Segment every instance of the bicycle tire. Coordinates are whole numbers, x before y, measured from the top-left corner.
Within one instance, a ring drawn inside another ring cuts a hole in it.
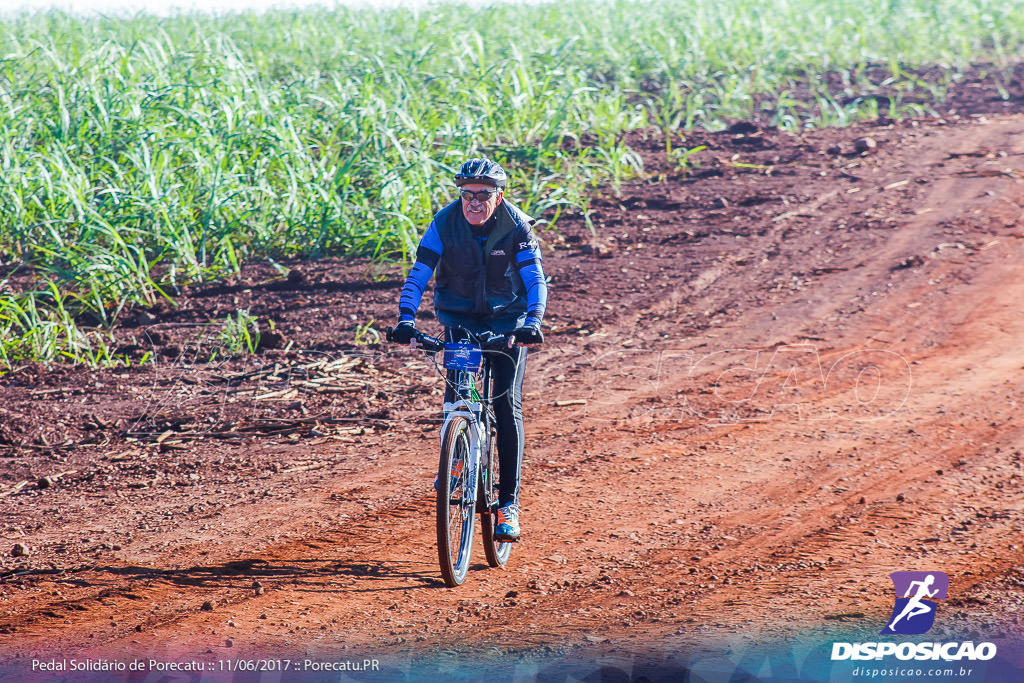
[[[501,567],[507,564],[513,544],[509,542],[497,541],[494,536],[495,528],[497,524],[497,513],[496,506],[485,505],[480,512],[482,535],[482,541],[487,562],[490,567]],[[495,447],[496,436],[493,426],[489,438],[488,453],[489,473],[487,485],[491,486],[491,491],[485,491],[482,471],[478,497],[484,500],[497,499],[497,494],[500,478],[499,464]]]
[[[465,504],[466,494],[464,488],[468,483],[463,475],[453,477],[453,473],[467,473],[470,450],[470,432],[472,425],[466,417],[455,417],[451,421],[443,439],[438,473],[436,526],[439,562],[445,586],[456,587],[464,582],[470,565],[475,519],[474,506]]]

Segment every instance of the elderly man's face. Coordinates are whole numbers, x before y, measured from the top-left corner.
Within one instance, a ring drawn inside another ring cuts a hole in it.
[[[472,225],[477,226],[482,225],[490,219],[503,198],[503,191],[489,185],[478,183],[471,183],[461,186],[460,193],[469,192],[473,193],[492,192],[486,200],[482,200],[478,197],[467,198],[465,194],[461,195],[462,212],[467,221]]]

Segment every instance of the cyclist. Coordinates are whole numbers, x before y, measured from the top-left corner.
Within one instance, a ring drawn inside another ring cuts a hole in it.
[[[541,254],[532,226],[535,221],[503,197],[508,177],[499,164],[486,158],[473,158],[463,163],[453,180],[460,191],[460,199],[442,208],[432,219],[418,246],[416,260],[404,284],[399,303],[399,321],[393,333],[394,342],[407,345],[416,334],[415,319],[426,286],[436,269],[434,306],[439,322],[445,326],[445,341],[458,341],[460,327],[475,334],[480,332],[511,333],[516,343],[507,351],[496,355],[493,364],[493,391],[497,433],[497,449],[500,469],[498,522],[494,536],[501,541],[517,541],[520,537],[519,512],[520,479],[524,440],[522,408],[522,387],[528,346],[543,343],[541,324],[547,300],[547,289],[541,263]],[[450,380],[445,393],[445,403],[456,400]]]

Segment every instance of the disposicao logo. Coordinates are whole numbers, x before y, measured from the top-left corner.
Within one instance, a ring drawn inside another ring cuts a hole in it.
[[[896,599],[892,614],[886,627],[881,631],[882,635],[894,634],[909,635],[925,634],[933,626],[938,602],[946,599],[949,585],[948,575],[941,572],[927,572],[901,571],[889,574],[895,589]]]
[[[896,598],[892,614],[880,635],[918,635],[928,632],[933,626],[938,602],[946,598],[949,584],[949,577],[941,572],[915,572],[903,571],[890,574],[896,594]],[[894,655],[898,660],[986,661],[995,657],[997,650],[996,645],[989,642],[976,643],[969,642],[873,642],[855,643],[833,642],[831,660],[880,660]]]

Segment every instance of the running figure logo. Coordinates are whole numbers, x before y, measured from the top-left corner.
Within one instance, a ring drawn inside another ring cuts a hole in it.
[[[896,600],[890,621],[881,634],[892,634],[913,635],[925,633],[933,626],[938,601],[946,599],[949,580],[947,575],[941,572],[911,572],[893,572],[890,576],[893,582],[896,594]]]

